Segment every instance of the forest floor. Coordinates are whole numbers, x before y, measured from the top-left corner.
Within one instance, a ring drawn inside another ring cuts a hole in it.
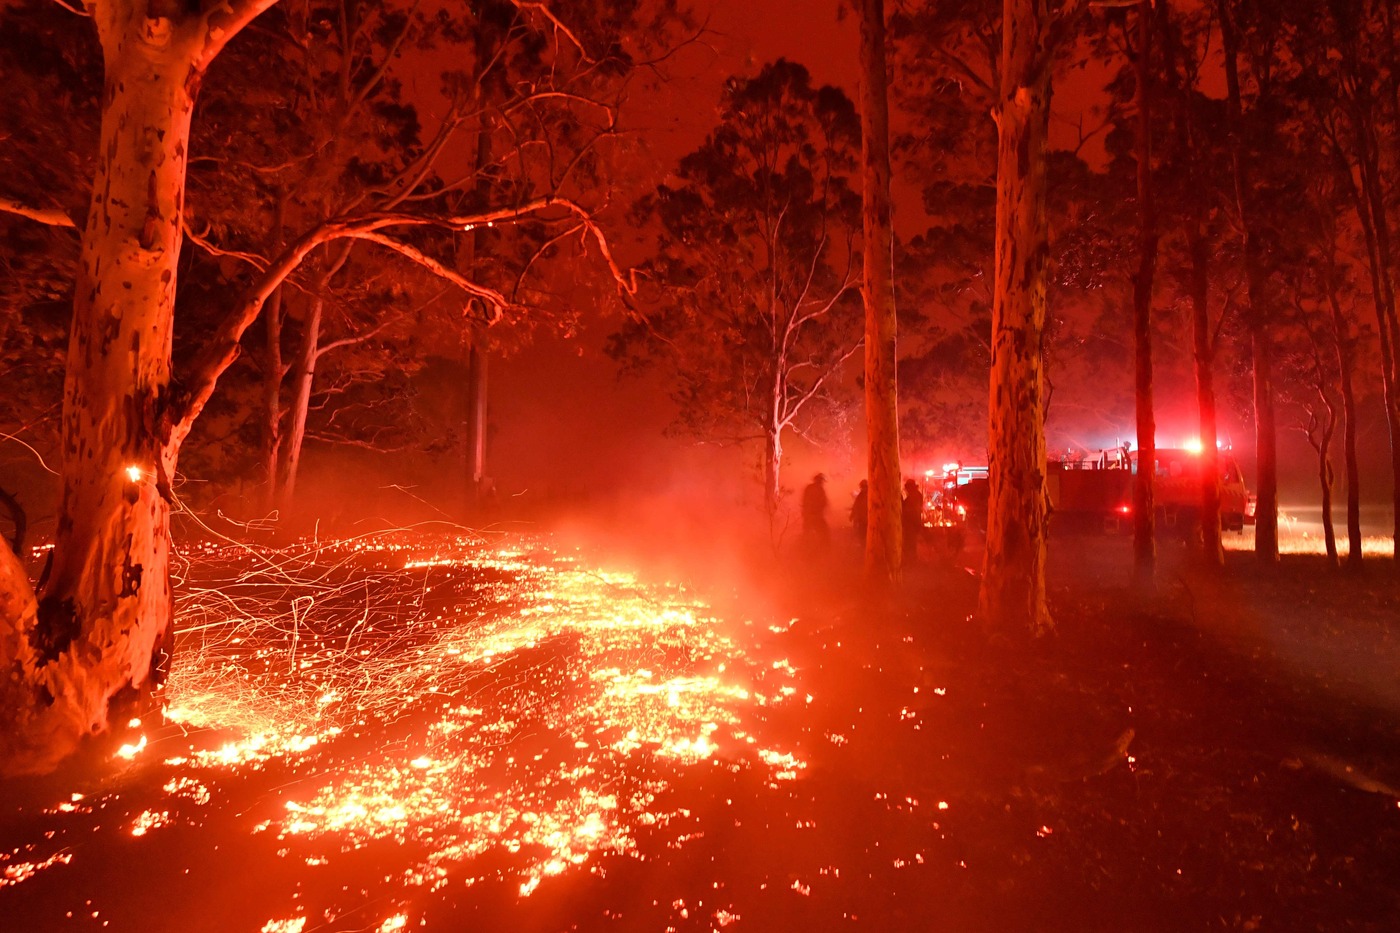
[[[1177,547],[1163,546],[1158,591],[1149,598],[1130,590],[1127,541],[1069,538],[1052,548],[1054,637],[1025,645],[990,642],[969,619],[976,592],[975,553],[919,564],[895,597],[875,600],[862,592],[854,547],[782,565],[743,560],[764,582],[742,587],[715,569],[683,587],[596,567],[610,560],[544,540],[485,543],[420,536],[325,548],[302,563],[233,573],[227,549],[206,548],[183,581],[187,638],[171,691],[181,722],[160,727],[128,765],[0,787],[0,930],[236,930],[301,933],[317,930],[917,930],[984,931],[1393,930],[1400,921],[1400,588],[1387,557],[1358,576],[1328,572],[1318,555],[1289,554],[1272,570],[1233,550],[1221,575],[1195,570]],[[312,593],[282,586],[291,576],[319,581]],[[389,592],[372,612],[360,594]]]
[[[836,593],[853,580],[795,571],[788,596],[804,624],[793,628],[793,660],[817,695],[832,698],[832,720],[850,721],[850,740],[831,755],[832,792],[858,800],[861,774],[872,788],[891,776],[916,799],[937,795],[950,805],[929,824],[944,864],[903,877],[878,871],[881,833],[853,834],[865,850],[868,890],[889,892],[862,904],[873,929],[1028,930],[1393,930],[1400,920],[1400,588],[1390,558],[1369,559],[1364,575],[1332,572],[1304,540],[1289,540],[1278,568],[1263,568],[1237,536],[1222,574],[1195,567],[1179,543],[1162,542],[1156,592],[1146,597],[1131,588],[1131,542],[1115,538],[1070,537],[1052,542],[1050,576],[1056,635],[1025,645],[990,640],[971,621],[981,554],[971,552],[922,563],[910,573],[902,596],[881,610]],[[882,800],[876,800],[854,824],[877,827]]]

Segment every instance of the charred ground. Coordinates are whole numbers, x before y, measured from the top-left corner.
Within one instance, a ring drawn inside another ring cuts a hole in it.
[[[649,810],[666,818],[633,827],[631,852],[598,851],[522,895],[519,879],[538,844],[490,846],[405,902],[400,874],[436,844],[428,835],[369,838],[321,865],[313,842],[242,825],[280,812],[282,798],[386,744],[409,749],[416,710],[391,715],[307,770],[293,758],[208,780],[216,806],[178,799],[173,817],[136,839],[124,830],[126,816],[172,806],[158,767],[105,780],[109,804],[87,816],[88,838],[70,825],[72,861],[0,890],[5,916],[20,929],[248,929],[301,903],[305,930],[376,929],[387,912],[411,925],[518,929],[1005,930],[1389,929],[1400,908],[1392,867],[1400,861],[1400,738],[1392,672],[1399,652],[1392,631],[1400,590],[1381,560],[1363,577],[1328,573],[1317,558],[1286,554],[1279,569],[1257,569],[1250,554],[1232,553],[1224,575],[1198,573],[1167,548],[1159,592],[1142,598],[1125,587],[1131,556],[1124,540],[1076,538],[1052,549],[1056,637],[1026,645],[992,643],[968,619],[976,597],[975,555],[920,565],[894,599],[872,601],[859,585],[855,550],[780,564],[754,564],[765,583],[739,596],[731,579],[694,582],[715,597],[716,616],[751,621],[730,630],[748,654],[743,680],[756,692],[792,668],[792,695],[745,712],[742,729],[806,762],[794,779],[780,779],[717,732],[718,752],[691,762],[646,754],[627,757],[609,779],[611,790],[653,788]],[[579,650],[574,636],[555,636],[501,660],[469,691],[477,705],[521,706],[516,685],[534,682],[531,704],[576,703],[550,685]],[[522,710],[516,731],[499,736],[511,758],[572,768],[581,753]],[[30,784],[0,822],[6,852],[52,828],[52,818],[27,804],[63,790]],[[677,644],[649,654],[657,671],[713,665]],[[451,576],[423,594],[438,610],[454,602]],[[518,593],[506,602],[510,613],[542,600]],[[505,758],[493,758],[486,784],[506,774]]]

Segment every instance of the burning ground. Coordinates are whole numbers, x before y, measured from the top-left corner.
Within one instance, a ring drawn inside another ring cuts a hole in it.
[[[1400,909],[1392,868],[1400,861],[1396,716],[1373,670],[1393,661],[1394,585],[1308,573],[1214,585],[1183,572],[1148,603],[1114,587],[1123,557],[1113,542],[1062,558],[1058,640],[1029,649],[990,648],[965,619],[976,581],[957,561],[920,570],[899,600],[873,604],[858,592],[854,555],[837,554],[820,567],[776,567],[765,599],[642,579],[540,538],[397,534],[271,550],[222,543],[194,549],[180,588],[182,633],[165,723],[144,723],[107,773],[13,786],[0,819],[0,911],[6,929],[293,931],[493,928],[518,930],[905,929],[1385,929]],[[1349,664],[1309,648],[1340,641],[1369,664]]]

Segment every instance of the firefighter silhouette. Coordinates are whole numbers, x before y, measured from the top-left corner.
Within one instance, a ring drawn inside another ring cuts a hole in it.
[[[803,536],[809,546],[815,550],[824,549],[829,541],[830,534],[826,515],[828,504],[828,498],[825,488],[826,478],[823,473],[817,473],[803,492],[802,509]]]
[[[862,480],[859,485],[859,489],[855,496],[850,511],[850,522],[857,540],[863,545],[867,536],[868,520],[868,480]]]
[[[913,565],[918,559],[918,546],[923,530],[923,518],[922,514],[923,498],[919,485],[915,479],[907,479],[905,483],[901,511],[903,535],[903,562],[905,566]]]

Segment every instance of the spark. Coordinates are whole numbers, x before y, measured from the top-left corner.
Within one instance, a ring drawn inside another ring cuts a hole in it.
[[[5,865],[3,871],[0,875],[0,888],[13,885],[18,885],[36,874],[57,864],[68,865],[71,861],[73,856],[71,852],[61,851],[43,860],[36,862],[26,861]]]
[[[276,811],[240,816],[244,831],[280,839],[279,856],[306,866],[326,866],[381,840],[412,849],[411,864],[394,876],[404,888],[437,890],[448,882],[510,877],[521,897],[606,853],[635,854],[638,827],[654,833],[680,821],[666,845],[679,848],[701,838],[683,807],[663,804],[672,774],[716,758],[733,770],[753,768],[768,786],[799,779],[807,766],[795,749],[775,747],[764,738],[757,710],[797,694],[798,672],[786,658],[770,662],[749,657],[725,623],[683,587],[640,582],[633,574],[589,567],[575,557],[556,554],[541,540],[393,533],[362,538],[310,541],[284,549],[206,542],[188,547],[194,558],[176,592],[181,626],[160,734],[158,751],[164,802],[143,801],[121,824],[134,837],[191,818],[195,807],[223,808],[237,776],[273,768],[294,778],[278,786]],[[78,795],[45,811],[61,819],[116,802],[117,793],[107,791],[87,801]],[[71,857],[63,853],[5,867],[7,885]],[[307,917],[266,920],[263,933],[302,933]],[[144,735],[117,753],[129,760],[148,747]],[[382,920],[381,932],[406,928],[407,913]],[[712,913],[717,928],[737,922],[737,913]]]
[[[146,733],[119,754],[148,757],[112,785],[57,801],[42,811],[56,828],[45,838],[52,847],[5,864],[0,886],[20,883],[52,865],[69,863],[64,833],[115,832],[148,846],[173,844],[178,834],[151,832],[160,827],[211,823],[261,839],[289,869],[331,878],[364,862],[366,849],[402,851],[404,860],[382,876],[383,890],[342,888],[312,914],[303,890],[265,908],[263,933],[296,933],[378,903],[364,930],[399,931],[420,923],[407,908],[425,894],[493,879],[523,899],[575,872],[606,873],[608,855],[644,859],[640,839],[667,850],[693,846],[706,835],[671,793],[697,765],[714,763],[736,772],[750,768],[761,787],[801,780],[808,767],[800,749],[771,741],[764,708],[807,694],[792,663],[754,655],[737,639],[751,623],[730,625],[683,587],[648,582],[553,552],[543,540],[390,533],[357,539],[308,541],[281,550],[228,543],[187,543],[176,589],[180,624],[163,719],[131,724]],[[733,907],[696,903],[685,909],[705,929],[738,924]],[[267,774],[260,806],[239,813],[258,772]]]
[[[303,933],[306,922],[305,916],[283,920],[269,920],[261,929],[260,933]]]
[[[145,735],[141,735],[136,743],[130,743],[124,744],[117,750],[116,756],[129,760],[134,759],[137,754],[144,750],[147,744],[147,739]]]
[[[169,811],[162,811],[146,810],[137,817],[130,831],[131,836],[140,837],[146,835],[150,830],[163,825],[169,821],[170,816]]]

